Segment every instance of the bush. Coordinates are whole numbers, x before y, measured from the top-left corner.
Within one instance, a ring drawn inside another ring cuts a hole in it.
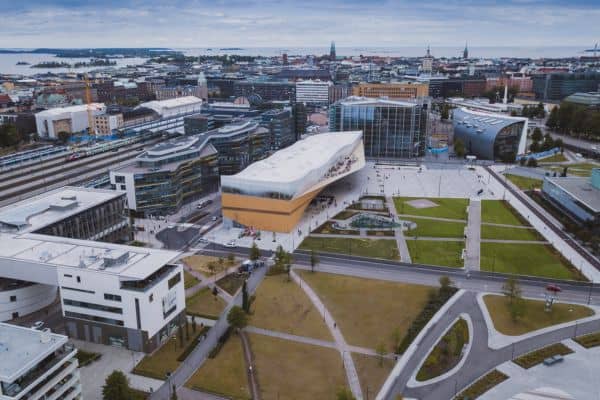
[[[79,365],[79,367],[82,367],[88,365],[93,362],[101,358],[101,354],[92,352],[88,352],[83,350],[78,349],[77,353],[75,357],[77,358]]]
[[[530,167],[537,167],[538,165],[537,160],[535,158],[531,157],[527,160],[527,166]]]
[[[591,348],[595,347],[600,346],[600,332],[595,333],[582,336],[580,336],[574,339],[577,343],[586,348]]]
[[[543,362],[547,358],[551,357],[555,355],[566,355],[574,352],[573,350],[561,343],[557,343],[526,354],[514,360],[515,363],[523,368],[528,369]]]
[[[204,326],[197,335],[194,336],[193,340],[191,340],[183,352],[177,357],[177,361],[182,362],[185,360],[194,349],[196,347],[199,337],[205,334],[210,328],[206,326]]]
[[[221,349],[229,338],[231,334],[233,329],[229,327],[218,340],[216,346],[212,349],[208,355],[209,356],[207,357],[212,359],[216,357],[220,351]]]
[[[493,370],[478,380],[457,396],[456,395],[455,400],[464,400],[475,399],[477,398],[495,386],[508,379],[508,376],[497,370]]]

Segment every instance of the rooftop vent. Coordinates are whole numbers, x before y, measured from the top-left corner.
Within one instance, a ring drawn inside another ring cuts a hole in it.
[[[75,201],[77,199],[76,195],[63,195],[65,196],[61,196],[61,200],[66,200]]]
[[[49,328],[45,328],[42,332],[41,330],[40,341],[41,343],[46,344],[50,342],[51,340],[51,331]]]
[[[126,252],[116,252],[107,252],[103,257],[103,263],[101,269],[105,269],[119,265],[124,264],[128,261],[129,257],[129,252],[125,251]]]

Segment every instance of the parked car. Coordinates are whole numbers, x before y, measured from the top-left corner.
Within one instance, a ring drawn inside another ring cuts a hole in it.
[[[223,246],[230,248],[234,248],[236,247],[236,243],[235,240],[232,240],[228,242]]]

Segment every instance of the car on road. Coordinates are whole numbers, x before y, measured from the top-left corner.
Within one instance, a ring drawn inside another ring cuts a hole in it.
[[[238,269],[238,272],[251,272],[255,269],[257,268],[264,267],[265,266],[265,262],[261,260],[245,260],[242,264]]]
[[[167,228],[169,229],[173,229],[176,227],[174,226],[176,225],[171,224],[167,225]]]
[[[42,321],[35,321],[31,327],[32,329],[41,330],[44,326],[44,322]]]
[[[216,220],[217,222],[218,218],[217,216],[213,216],[211,219],[211,221],[215,222]]]
[[[235,248],[236,246],[236,241],[234,240],[232,240],[228,242],[223,246],[230,248]]]
[[[199,241],[199,243],[207,244],[210,242],[205,238],[200,238]]]

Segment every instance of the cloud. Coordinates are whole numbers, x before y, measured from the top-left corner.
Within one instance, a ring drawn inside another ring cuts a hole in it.
[[[284,0],[175,0],[167,2],[155,0],[106,0],[102,2],[89,2],[77,0],[32,0],[20,2],[0,0],[3,12],[0,28],[0,47],[77,47],[178,46],[277,46],[325,46],[334,39],[341,46],[423,46],[430,44],[437,46],[457,45],[466,41],[475,46],[516,46],[565,45],[587,46],[600,38],[600,11],[596,0],[512,0],[499,3],[492,0],[436,0],[420,3],[402,0],[306,0],[302,1]]]

